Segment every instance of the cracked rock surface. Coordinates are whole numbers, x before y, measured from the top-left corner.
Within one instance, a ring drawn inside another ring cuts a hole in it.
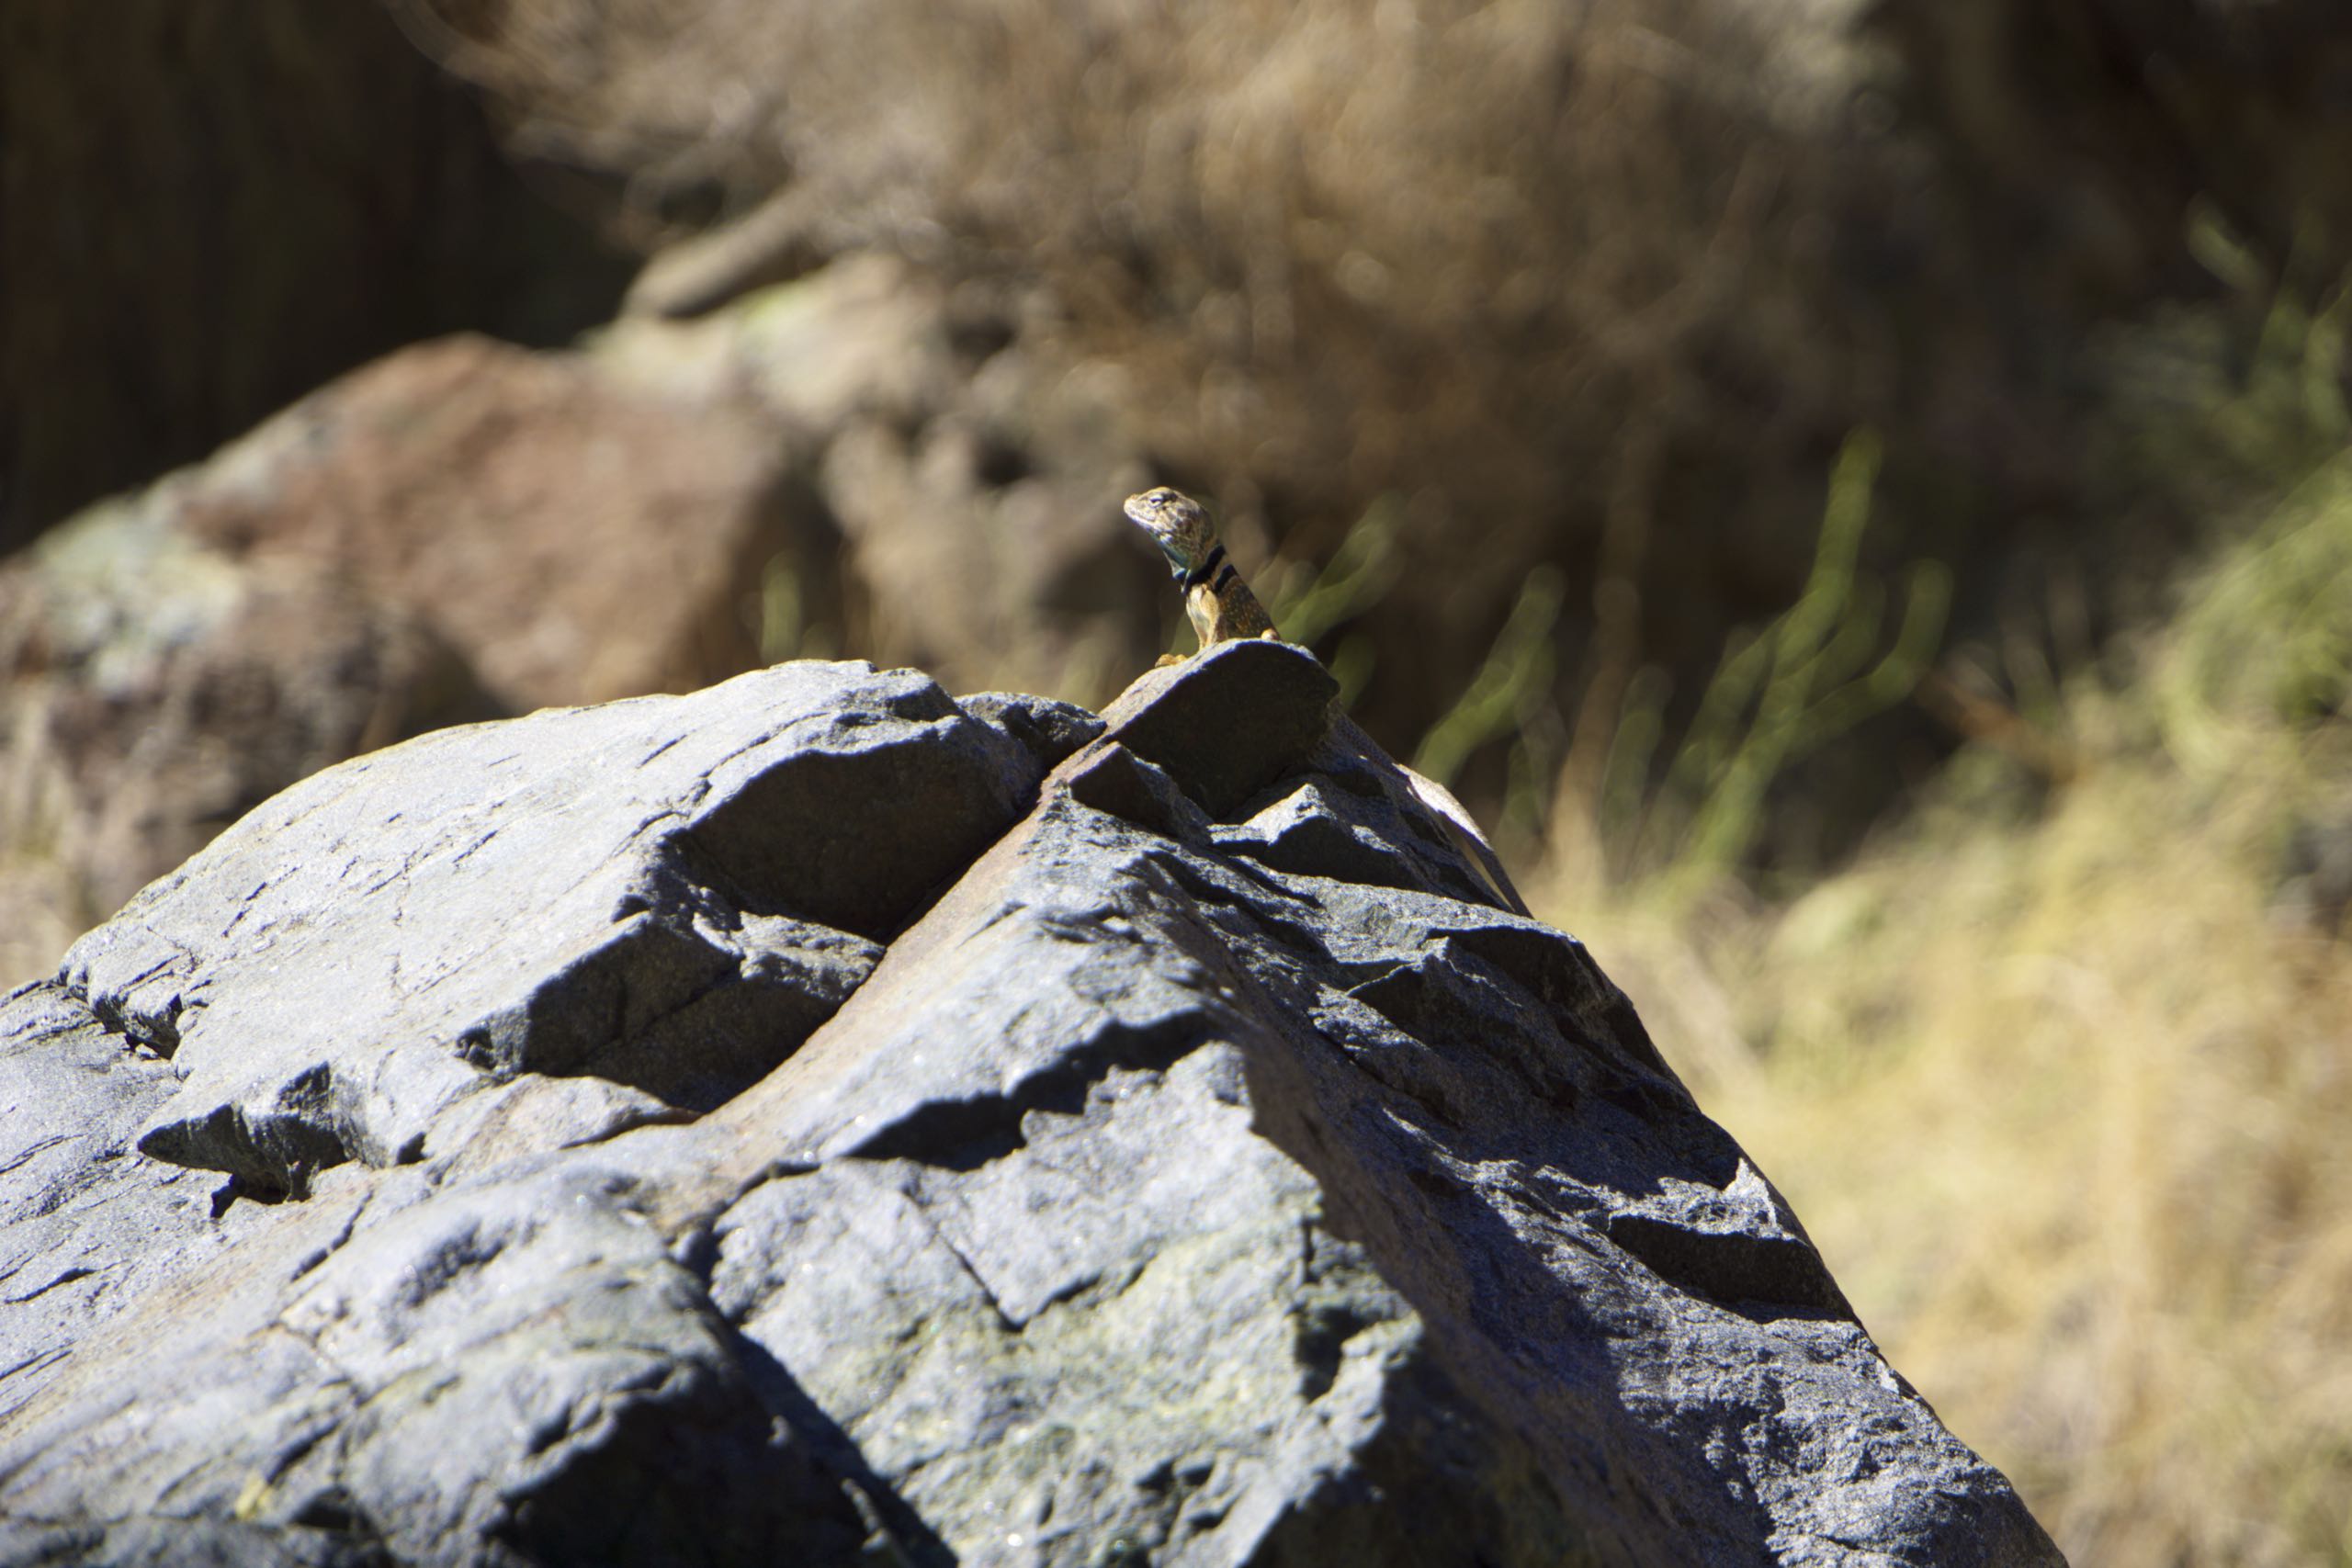
[[[437,733],[322,773],[265,805],[75,947],[61,973],[0,1008],[0,1563],[578,1564],[2052,1563],[2059,1557],[2002,1477],[1959,1443],[1878,1353],[1779,1194],[1687,1095],[1580,943],[1509,908],[1297,649],[1257,641],[1148,674],[1102,716],[1002,694],[955,702],[922,675],[851,664],[787,664],[709,689]]]

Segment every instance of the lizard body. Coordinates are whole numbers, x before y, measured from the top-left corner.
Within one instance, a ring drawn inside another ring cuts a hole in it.
[[[1271,616],[1231,562],[1206,510],[1184,493],[1164,485],[1127,498],[1122,510],[1159,547],[1184,597],[1186,612],[1204,650],[1222,642],[1259,637],[1281,641]],[[1510,889],[1498,859],[1466,808],[1445,788],[1408,766],[1396,764],[1419,803],[1502,906],[1525,915],[1526,907]]]
[[[1124,513],[1150,536],[1167,558],[1182,592],[1187,615],[1204,649],[1224,641],[1252,637],[1280,640],[1270,615],[1231,562],[1206,511],[1195,501],[1172,488],[1159,487],[1128,498]]]

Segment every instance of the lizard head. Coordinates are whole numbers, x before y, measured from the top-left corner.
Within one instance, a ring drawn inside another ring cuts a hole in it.
[[[1129,497],[1123,505],[1125,515],[1148,533],[1168,558],[1175,575],[1181,579],[1200,565],[1215,544],[1216,531],[1205,511],[1195,501],[1172,488],[1159,487]]]

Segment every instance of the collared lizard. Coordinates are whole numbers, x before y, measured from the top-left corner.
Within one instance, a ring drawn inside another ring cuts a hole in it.
[[[1204,649],[1224,641],[1252,637],[1280,640],[1270,615],[1234,567],[1204,507],[1181,491],[1162,486],[1131,496],[1124,504],[1125,514],[1150,536],[1167,558],[1182,592],[1187,615]]]
[[[1168,560],[1203,650],[1222,642],[1255,638],[1282,640],[1271,616],[1229,559],[1212,518],[1198,502],[1176,490],[1163,485],[1129,497],[1124,503],[1124,513],[1152,538]],[[1443,786],[1399,762],[1398,766],[1419,805],[1432,816],[1442,831],[1503,906],[1523,914],[1527,908],[1512,890],[1493,849],[1464,807]]]

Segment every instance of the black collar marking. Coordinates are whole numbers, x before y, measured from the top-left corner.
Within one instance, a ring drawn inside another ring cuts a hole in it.
[[[1219,568],[1225,564],[1226,553],[1221,542],[1214,546],[1203,561],[1190,572],[1182,574],[1178,580],[1185,589],[1189,590],[1209,582],[1216,576]]]

